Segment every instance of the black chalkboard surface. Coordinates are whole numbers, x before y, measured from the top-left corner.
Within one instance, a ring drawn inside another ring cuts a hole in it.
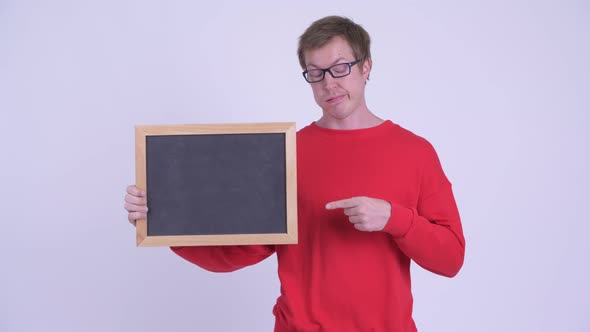
[[[296,228],[296,176],[295,123],[268,123],[259,124],[178,125],[174,126],[136,126],[136,160],[137,186],[146,190],[149,210],[146,220],[138,220],[137,225],[137,246],[227,245],[244,244],[280,244],[297,243]]]

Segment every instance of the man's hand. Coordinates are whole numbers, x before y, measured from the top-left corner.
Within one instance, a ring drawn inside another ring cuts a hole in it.
[[[130,185],[127,189],[127,193],[125,197],[125,202],[124,207],[128,213],[128,218],[129,222],[135,226],[136,220],[141,219],[145,219],[147,216],[147,200],[145,191],[141,190],[134,185]]]
[[[384,200],[367,197],[355,197],[331,202],[326,205],[326,209],[331,210],[341,208],[343,209],[344,214],[348,216],[349,221],[353,224],[355,228],[361,231],[379,231],[383,229],[387,223],[391,215],[391,204]]]

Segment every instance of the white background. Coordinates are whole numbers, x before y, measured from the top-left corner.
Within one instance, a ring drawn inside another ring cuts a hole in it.
[[[134,124],[163,124],[295,121],[300,129],[321,115],[296,59],[296,39],[312,21],[329,14],[347,15],[365,27],[373,37],[373,69],[367,89],[369,109],[428,139],[436,147],[448,177],[453,182],[467,240],[466,263],[457,278],[447,279],[413,267],[416,323],[421,331],[590,331],[588,176],[590,89],[590,5],[588,1],[303,1],[282,3],[278,1],[18,1],[0,1],[0,331],[271,331],[274,321],[271,311],[279,291],[275,255],[255,266],[230,274],[210,274],[180,259],[166,248],[135,248],[133,230],[122,207],[125,186],[134,182]]]

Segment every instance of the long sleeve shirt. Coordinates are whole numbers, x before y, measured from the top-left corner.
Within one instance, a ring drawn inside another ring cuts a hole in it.
[[[313,123],[297,132],[298,202],[298,245],[227,246],[213,247],[178,247],[172,248],[178,255],[210,271],[229,272],[257,263],[276,252],[278,261],[278,272],[281,284],[281,293],[273,310],[275,317],[275,332],[354,331],[412,332],[417,330],[412,315],[413,300],[411,291],[410,268],[411,261],[434,273],[449,277],[456,275],[463,264],[465,243],[460,218],[449,181],[443,171],[435,150],[429,142],[394,123],[387,121],[375,127],[355,130],[338,130],[322,128]],[[363,195],[391,202],[391,215],[383,231],[365,232],[355,229],[341,210],[326,210],[325,203]]]

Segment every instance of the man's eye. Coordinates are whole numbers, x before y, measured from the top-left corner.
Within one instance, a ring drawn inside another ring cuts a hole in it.
[[[323,72],[324,71],[318,70],[310,70],[312,71],[308,71],[308,76],[312,78],[318,78],[322,76]]]
[[[336,66],[335,66],[331,69],[332,71],[333,72],[337,74],[343,74],[347,72],[347,65],[338,65]]]

